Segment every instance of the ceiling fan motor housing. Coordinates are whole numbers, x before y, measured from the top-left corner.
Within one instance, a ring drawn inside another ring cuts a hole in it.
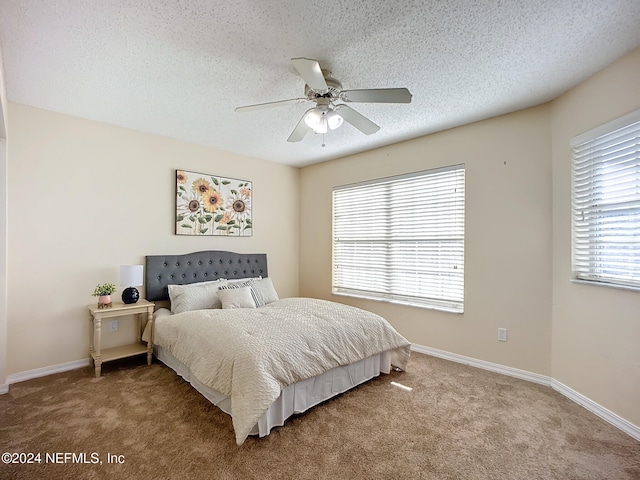
[[[334,99],[338,99],[340,94],[342,90],[342,85],[339,81],[332,77],[328,71],[322,70],[328,89],[327,92],[318,92],[312,89],[307,85],[305,83],[305,93],[306,97],[310,100],[314,100],[318,98],[324,97]]]

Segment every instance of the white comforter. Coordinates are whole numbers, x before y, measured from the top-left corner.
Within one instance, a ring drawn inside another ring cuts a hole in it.
[[[405,370],[410,354],[410,343],[383,318],[370,312],[345,305],[317,299],[299,298],[286,298],[257,309],[220,309],[191,311],[160,318],[154,328],[154,343],[163,347],[190,369],[193,375],[206,385],[230,397],[233,423],[238,445],[242,444],[258,420],[280,394],[283,388],[298,381],[318,375],[332,368],[349,364],[387,350],[395,350],[393,365]]]

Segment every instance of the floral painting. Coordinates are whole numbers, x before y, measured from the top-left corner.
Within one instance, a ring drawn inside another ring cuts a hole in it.
[[[235,236],[252,236],[251,195],[252,184],[248,181],[192,172],[176,170],[176,234],[183,235],[212,235]]]

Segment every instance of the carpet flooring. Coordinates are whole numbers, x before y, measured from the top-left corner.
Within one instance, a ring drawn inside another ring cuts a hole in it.
[[[424,355],[413,353],[408,371],[383,375],[293,418],[263,439],[251,437],[240,447],[236,446],[230,417],[218,410],[167,367],[157,362],[148,367],[142,357],[104,364],[102,377],[96,379],[89,367],[11,385],[9,393],[0,396],[0,453],[9,452],[17,462],[31,460],[35,463],[0,463],[0,479],[454,479],[612,479],[640,479],[640,443],[548,387]],[[391,380],[413,388],[409,391],[390,385]]]

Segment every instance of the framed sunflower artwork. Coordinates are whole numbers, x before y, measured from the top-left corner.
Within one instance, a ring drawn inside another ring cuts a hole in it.
[[[246,237],[252,235],[251,195],[252,191],[252,183],[248,181],[180,170],[176,170],[176,235],[222,236],[231,236]]]

